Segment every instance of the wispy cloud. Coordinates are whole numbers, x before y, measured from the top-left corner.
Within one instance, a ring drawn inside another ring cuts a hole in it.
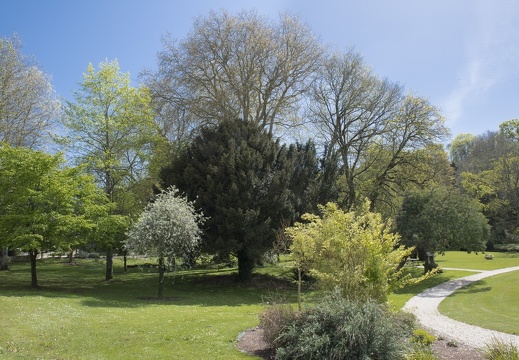
[[[459,82],[445,101],[442,107],[449,123],[454,124],[461,120],[468,106],[475,101],[481,101],[499,84],[510,79],[519,77],[519,35],[519,4],[515,0],[496,2],[492,0],[482,0],[477,2],[477,18],[475,30],[466,42],[467,54],[466,64],[459,75]]]

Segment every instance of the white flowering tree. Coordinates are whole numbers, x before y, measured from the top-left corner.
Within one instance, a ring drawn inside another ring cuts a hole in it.
[[[196,211],[192,203],[185,198],[179,195],[179,191],[175,187],[171,187],[154,197],[154,201],[147,205],[140,217],[129,230],[126,243],[127,249],[131,252],[149,255],[158,257],[159,265],[159,279],[158,298],[163,297],[164,287],[164,276],[167,269],[174,264],[175,258],[187,256],[193,252],[199,243],[201,233],[200,226],[204,221],[203,214]]]

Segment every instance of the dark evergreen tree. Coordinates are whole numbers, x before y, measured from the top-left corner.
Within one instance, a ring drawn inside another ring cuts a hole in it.
[[[293,220],[296,216],[309,210],[308,204],[313,202],[311,189],[317,170],[317,163],[315,149],[311,143],[300,145],[282,146],[262,129],[255,124],[239,120],[221,122],[217,127],[209,126],[201,129],[200,133],[187,148],[174,158],[169,166],[163,169],[161,176],[164,188],[175,184],[208,217],[203,238],[203,250],[225,257],[232,253],[238,258],[239,280],[246,280],[250,278],[253,268],[267,250],[271,249],[275,238],[275,231],[279,229],[284,219]]]

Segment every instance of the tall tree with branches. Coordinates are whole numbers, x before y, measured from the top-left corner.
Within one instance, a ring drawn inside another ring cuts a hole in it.
[[[74,102],[67,101],[64,111],[63,123],[67,131],[66,135],[61,140],[69,149],[79,163],[85,164],[87,169],[96,179],[110,201],[115,204],[113,215],[128,215],[141,209],[152,193],[143,191],[134,191],[142,188],[142,183],[150,180],[151,176],[149,168],[152,163],[154,150],[160,147],[160,138],[153,119],[148,88],[143,87],[135,88],[130,85],[129,73],[121,73],[117,60],[100,62],[98,71],[90,64],[78,91],[74,93]],[[104,242],[104,247],[107,253],[107,263],[106,280],[113,277],[112,260],[113,250],[120,245],[116,242]],[[142,192],[144,198],[135,197]]]
[[[36,64],[34,60],[21,52],[22,44],[20,38],[14,36],[10,38],[0,38],[0,142],[8,143],[12,146],[22,146],[32,148],[38,148],[44,145],[49,138],[50,132],[54,126],[54,121],[59,109],[59,103],[54,94],[49,75],[45,74]]]
[[[321,138],[327,145],[327,154],[330,159],[334,157],[339,161],[340,173],[343,179],[344,201],[347,208],[354,206],[362,196],[370,198],[372,209],[376,208],[381,193],[388,185],[401,165],[411,163],[415,150],[421,149],[442,139],[448,132],[444,125],[444,121],[437,108],[433,107],[426,99],[404,94],[401,86],[386,79],[379,78],[363,61],[360,55],[352,51],[344,53],[331,53],[324,59],[312,87],[308,115]],[[367,180],[374,186],[361,193],[359,185],[367,182],[365,175],[369,172],[371,177]]]
[[[160,110],[159,114],[174,114],[173,118],[179,121],[198,119],[204,123],[216,123],[226,119],[241,119],[258,125],[271,134],[280,126],[290,126],[296,112],[302,94],[308,89],[309,81],[318,65],[322,48],[308,27],[295,17],[281,15],[277,23],[250,11],[243,11],[233,15],[223,11],[212,12],[206,17],[197,18],[189,35],[181,42],[167,37],[163,40],[164,48],[158,55],[159,70],[155,73],[145,73],[145,79]],[[175,127],[175,129],[184,129],[190,125]]]
[[[59,109],[59,103],[54,95],[50,79],[36,64],[34,60],[22,53],[22,44],[20,38],[15,35],[10,38],[0,37],[0,142],[19,147],[23,146],[33,149],[40,148],[45,145],[54,126],[54,121]],[[2,255],[0,262],[0,270],[8,270],[8,249],[0,238],[0,244]]]

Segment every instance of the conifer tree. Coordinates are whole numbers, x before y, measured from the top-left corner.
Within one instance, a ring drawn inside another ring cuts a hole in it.
[[[238,258],[239,280],[248,280],[254,267],[264,253],[272,247],[275,232],[279,227],[283,219],[291,219],[299,212],[304,212],[309,201],[295,201],[302,198],[298,194],[309,192],[312,177],[316,170],[302,171],[304,167],[316,167],[315,154],[310,151],[306,152],[309,157],[314,157],[314,161],[306,161],[306,166],[295,158],[304,152],[294,148],[287,148],[281,145],[257,125],[246,121],[236,120],[222,122],[216,127],[212,126],[203,128],[199,136],[162,171],[161,178],[165,187],[176,185],[208,218],[206,223],[202,246],[203,250],[224,257],[234,255]],[[301,186],[302,190],[293,191],[290,185],[296,175],[305,186]],[[294,170],[297,163],[301,166],[298,172]]]

